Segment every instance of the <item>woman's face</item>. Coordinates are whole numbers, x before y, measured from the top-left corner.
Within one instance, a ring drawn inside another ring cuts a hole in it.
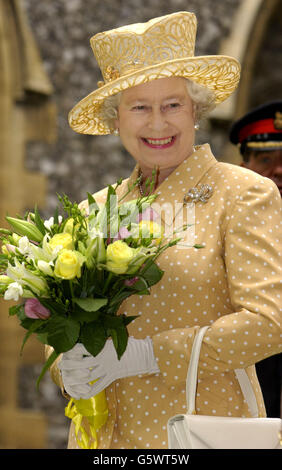
[[[118,117],[116,124],[123,144],[127,150],[140,165],[143,172],[150,171],[158,165],[160,171],[171,172],[186,158],[192,153],[195,133],[194,126],[194,107],[186,87],[185,79],[178,77],[159,79],[123,91],[118,111]]]

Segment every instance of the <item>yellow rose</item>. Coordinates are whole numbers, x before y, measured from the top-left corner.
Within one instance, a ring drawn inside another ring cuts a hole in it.
[[[54,274],[58,277],[70,280],[81,276],[81,267],[84,261],[84,258],[79,252],[65,249],[60,252],[55,264]]]
[[[139,224],[140,237],[141,235],[142,237],[143,238],[149,238],[151,235],[158,245],[161,241],[163,237],[163,227],[158,224],[155,222],[148,220],[141,220]]]
[[[126,273],[129,263],[131,262],[135,255],[136,250],[130,247],[124,242],[122,240],[118,240],[108,245],[106,252],[106,264],[108,269],[116,274],[122,274]]]
[[[73,241],[72,237],[70,233],[58,233],[53,236],[49,242],[49,245],[51,248],[53,250],[59,247],[61,247],[61,249],[65,249],[72,250],[73,248]]]

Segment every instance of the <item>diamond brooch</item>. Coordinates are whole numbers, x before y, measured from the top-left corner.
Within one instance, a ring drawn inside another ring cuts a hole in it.
[[[213,190],[212,186],[211,186],[207,184],[203,184],[198,187],[194,187],[190,189],[189,190],[185,195],[183,199],[184,204],[193,203],[199,202],[206,203],[211,196],[212,196]]]

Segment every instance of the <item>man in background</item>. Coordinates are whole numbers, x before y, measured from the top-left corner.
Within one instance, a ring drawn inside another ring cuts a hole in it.
[[[238,146],[243,160],[241,165],[262,175],[271,179],[277,185],[282,198],[282,100],[279,100],[264,104],[254,109],[235,122],[231,127],[230,136],[230,141],[234,144]],[[261,386],[268,417],[281,417],[281,399],[282,377],[282,354],[277,354],[257,363],[256,366],[257,375]]]

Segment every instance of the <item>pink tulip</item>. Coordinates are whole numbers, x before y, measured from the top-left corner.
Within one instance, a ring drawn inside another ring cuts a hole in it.
[[[45,319],[49,318],[50,314],[50,311],[41,304],[37,299],[33,298],[30,298],[26,300],[25,305],[25,314],[28,318],[45,320]]]
[[[15,246],[10,244],[5,244],[7,245],[4,245],[9,253],[15,253],[16,249],[16,248]]]
[[[135,278],[128,279],[124,281],[125,285],[129,287],[133,286],[138,280],[140,278],[136,277],[133,277]]]
[[[127,238],[131,236],[131,232],[125,227],[121,227],[119,231],[115,237],[114,236],[114,241],[121,240]]]
[[[143,220],[146,220],[155,221],[160,218],[156,211],[152,210],[154,209],[150,207],[147,207],[145,210],[138,215],[138,219],[137,221],[139,222]]]

